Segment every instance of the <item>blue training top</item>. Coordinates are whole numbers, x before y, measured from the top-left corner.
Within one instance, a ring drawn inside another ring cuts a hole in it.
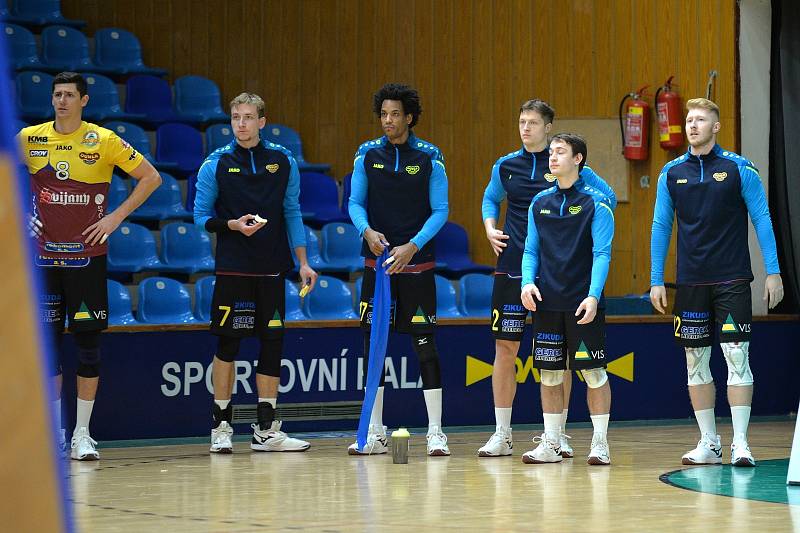
[[[556,179],[554,175],[549,173],[549,148],[539,152],[529,152],[523,148],[499,158],[492,167],[491,176],[484,193],[482,204],[482,220],[492,218],[497,221],[500,215],[500,205],[505,198],[508,202],[505,223],[502,231],[510,237],[505,241],[507,245],[497,259],[496,272],[517,276],[521,275],[521,263],[528,229],[528,210],[535,195],[554,185]],[[580,177],[588,185],[606,195],[613,210],[616,206],[616,197],[612,188],[587,165],[580,172]]]
[[[614,228],[614,216],[608,198],[600,191],[590,186],[581,178],[571,188],[564,189],[554,186],[538,194],[531,203],[528,219],[528,232],[522,262],[522,286],[536,282],[542,296],[542,301],[537,303],[537,309],[557,311],[574,311],[586,297],[591,296],[601,300],[609,268]]]
[[[659,177],[651,236],[651,286],[664,285],[664,265],[672,232],[673,218],[677,214],[678,228],[677,259],[677,284],[711,284],[741,279],[752,280],[748,240],[747,218],[749,214],[754,226],[768,274],[779,274],[776,245],[765,193],[757,170],[749,160],[715,145],[709,154],[698,156],[692,155],[690,151],[665,165]]]
[[[448,201],[448,185],[443,156],[437,147],[411,134],[406,143],[398,145],[391,144],[385,136],[362,144],[355,155],[349,202],[349,215],[361,236],[368,227],[385,235],[392,248],[412,241],[420,249],[411,260],[412,265],[434,260],[433,239],[447,220],[449,210]],[[375,259],[365,240],[362,245],[362,256]]]
[[[304,247],[306,243],[299,201],[300,176],[296,162],[290,151],[279,145],[263,140],[252,148],[244,148],[235,141],[212,152],[199,168],[194,209],[194,223],[200,227],[217,233],[216,271],[249,274],[271,274],[289,270],[293,265],[289,247]],[[227,228],[226,220],[239,218],[248,213],[257,214],[269,221],[265,226],[249,237]]]

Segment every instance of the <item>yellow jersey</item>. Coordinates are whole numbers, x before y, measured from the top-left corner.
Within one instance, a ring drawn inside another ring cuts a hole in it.
[[[38,248],[37,263],[41,266],[85,266],[89,258],[107,253],[107,243],[92,246],[85,243],[86,236],[81,235],[83,231],[106,215],[108,190],[114,167],[118,165],[124,172],[130,172],[138,167],[145,158],[129,144],[110,130],[85,122],[71,134],[63,135],[55,131],[54,121],[23,128],[18,135],[22,159],[27,167],[31,182],[32,212],[42,223],[43,235],[37,239]]]

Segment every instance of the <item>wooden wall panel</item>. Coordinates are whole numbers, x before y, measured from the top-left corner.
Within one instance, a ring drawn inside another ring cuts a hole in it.
[[[451,219],[467,227],[474,260],[491,264],[495,259],[485,240],[480,213],[480,202],[494,159],[518,147],[517,110],[520,103],[535,96],[550,101],[560,118],[615,118],[621,96],[649,83],[651,93],[672,74],[684,99],[704,95],[710,69],[719,71],[713,96],[721,106],[723,127],[719,139],[722,145],[736,150],[738,119],[736,115],[735,30],[736,4],[728,0],[690,0],[667,2],[656,0],[573,0],[559,4],[545,0],[409,0],[403,3],[366,0],[205,0],[61,0],[65,15],[89,21],[87,32],[115,24],[139,35],[146,63],[170,69],[170,80],[189,73],[207,76],[219,83],[225,103],[244,89],[262,94],[267,104],[269,121],[287,124],[301,132],[307,160],[332,163],[336,178],[351,171],[353,154],[359,143],[382,134],[370,101],[376,88],[387,81],[405,81],[419,88],[424,110],[416,134],[438,145],[445,154],[450,185]],[[680,154],[659,149],[654,118],[651,122],[651,158],[646,162],[628,163],[629,202],[619,206],[616,213],[617,235],[607,293],[645,292],[649,284],[649,235],[657,176],[663,164]],[[674,278],[674,241],[667,267],[667,279]],[[641,176],[650,176],[650,188],[640,187]]]

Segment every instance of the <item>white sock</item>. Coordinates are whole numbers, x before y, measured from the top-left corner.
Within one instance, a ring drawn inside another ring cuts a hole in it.
[[[214,402],[217,406],[219,406],[221,410],[225,410],[228,406],[229,405],[231,400],[230,399],[224,400],[219,400],[215,399]]]
[[[258,403],[269,403],[275,410],[277,403],[277,398],[269,398],[259,397],[258,399]]]
[[[433,426],[437,426],[441,428],[442,406],[442,388],[437,389],[427,389],[423,391],[428,415],[429,427]]]
[[[694,411],[701,434],[701,436],[707,434],[715,439],[717,434],[716,429],[714,408]]]
[[[560,413],[543,413],[544,423],[544,431],[547,440],[558,443],[560,441],[562,414]]]
[[[76,428],[86,427],[88,429],[92,411],[95,400],[89,401],[78,398],[77,401]]]
[[[510,429],[510,425],[512,413],[512,408],[497,408],[497,407],[493,410],[495,411],[496,425],[499,428],[506,429]]]
[[[562,431],[566,432],[565,431],[566,427],[566,423],[568,416],[568,409],[564,408],[562,412],[562,418],[561,425]]]
[[[610,414],[603,414],[601,415],[592,415],[590,416],[593,426],[594,433],[599,433],[605,436],[607,433]]]
[[[735,441],[738,437],[747,440],[747,433],[751,411],[751,406],[731,406],[730,410],[731,410],[733,429],[734,433],[733,438]]]
[[[382,429],[383,425],[382,418],[383,405],[384,387],[380,385],[376,390],[375,400],[372,409],[370,421],[370,425],[374,425],[379,427]]]
[[[52,402],[52,407],[54,419],[55,427],[58,433],[62,428],[62,403],[60,398]]]

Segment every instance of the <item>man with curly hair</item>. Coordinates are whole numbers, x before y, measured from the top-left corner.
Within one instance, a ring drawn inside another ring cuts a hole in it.
[[[448,219],[448,188],[443,156],[437,147],[415,136],[412,130],[422,112],[418,92],[405,84],[386,84],[373,97],[373,111],[379,117],[384,136],[362,144],[356,152],[348,214],[363,237],[362,254],[366,259],[360,304],[360,320],[365,334],[364,363],[366,368],[369,350],[376,276],[376,260],[387,249],[390,257],[384,263],[391,278],[392,324],[396,331],[411,335],[414,350],[418,357],[429,424],[427,436],[427,454],[433,456],[450,456],[446,435],[441,430],[442,392],[439,358],[433,336],[436,321],[436,293],[434,273],[435,259],[432,239]],[[366,445],[361,450],[356,443],[347,448],[350,455],[387,453],[386,429],[382,421],[384,380],[382,375],[372,410]]]

